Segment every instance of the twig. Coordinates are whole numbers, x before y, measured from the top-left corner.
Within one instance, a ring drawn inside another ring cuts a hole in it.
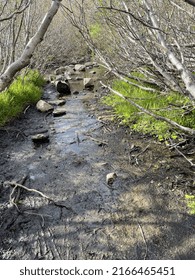
[[[31,107],[30,106],[29,104],[25,109],[23,113],[26,114],[27,110]]]
[[[142,227],[138,221],[137,223],[139,228],[145,244],[145,250],[144,261],[148,255],[148,247],[144,233]]]
[[[150,144],[147,146],[146,147],[146,148],[138,154],[136,155],[133,156],[136,158],[136,162],[137,160],[137,158],[141,155],[149,148]]]
[[[138,158],[138,157],[144,153],[149,148],[150,144],[148,145],[143,149],[145,150],[143,150],[139,153],[136,155],[135,154],[131,154],[134,150],[134,148],[129,151],[128,155],[129,159],[129,163],[131,164],[131,161],[134,160],[135,160],[136,165],[139,165]]]
[[[171,143],[173,148],[183,157],[184,157],[185,160],[189,163],[190,163],[191,167],[195,167],[195,164],[182,153],[177,147],[178,146],[174,144],[171,139],[169,139]]]
[[[76,136],[76,141],[78,145],[78,147],[81,142],[77,131]]]
[[[84,134],[91,139],[91,140],[100,144],[108,145],[108,143],[99,139],[96,139],[89,135],[90,134]]]

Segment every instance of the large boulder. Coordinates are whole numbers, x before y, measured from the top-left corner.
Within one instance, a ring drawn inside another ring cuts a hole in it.
[[[64,96],[69,95],[71,94],[70,85],[68,81],[68,80],[64,81],[56,81],[56,90],[58,91],[59,95],[59,97],[63,97]]]
[[[37,110],[43,112],[48,112],[53,110],[53,106],[43,100],[39,100],[36,105]]]

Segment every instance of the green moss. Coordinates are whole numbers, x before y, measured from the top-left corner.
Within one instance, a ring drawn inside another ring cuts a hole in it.
[[[123,94],[124,96],[129,98],[144,108],[147,109],[156,114],[170,119],[186,127],[195,128],[195,110],[191,110],[188,114],[185,108],[187,106],[192,106],[190,99],[178,93],[172,92],[166,94],[162,93],[162,94],[151,92],[144,90],[138,88],[138,87],[130,85],[123,81],[117,80],[113,82],[112,88],[116,90]],[[178,130],[172,127],[167,123],[163,121],[158,120],[142,112],[132,105],[127,101],[114,94],[110,93],[109,95],[103,98],[103,102],[110,106],[112,106],[115,112],[117,117],[121,119],[122,123],[130,126],[134,130],[145,134],[148,133],[157,137],[160,141],[165,140],[169,138],[176,139],[178,136]]]
[[[0,94],[0,125],[3,125],[10,120],[15,117],[19,115],[25,107],[29,104],[35,103],[40,99],[42,92],[42,87],[44,83],[44,79],[43,78],[38,71],[30,70],[28,73],[24,74],[24,73],[17,77],[7,90]]]
[[[195,196],[193,195],[187,195],[186,193],[185,198],[187,203],[188,209],[189,207],[189,212],[191,215],[195,215]]]

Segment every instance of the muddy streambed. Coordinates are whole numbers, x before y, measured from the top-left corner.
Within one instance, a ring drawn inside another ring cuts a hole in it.
[[[130,133],[128,129],[116,126],[105,117],[108,109],[98,103],[101,92],[82,90],[78,89],[79,93],[66,98],[66,114],[59,117],[54,117],[50,114],[44,114],[39,112],[32,106],[17,120],[0,130],[0,213],[0,259],[195,259],[195,220],[193,216],[188,215],[182,189],[177,186],[186,178],[191,180],[192,172],[187,174],[181,159],[172,160],[169,151],[161,145],[155,143],[149,138]],[[18,197],[18,211],[10,200],[11,186],[4,183],[13,180],[22,183],[27,187],[38,190],[53,200],[51,201],[34,192],[28,192],[22,188]],[[49,134],[49,142],[36,146],[31,142],[32,135],[44,131]],[[55,87],[47,86],[45,90],[44,98],[48,101],[56,99]],[[114,171],[117,175],[113,184],[108,185],[106,181],[106,175]],[[75,82],[75,87],[80,85]]]

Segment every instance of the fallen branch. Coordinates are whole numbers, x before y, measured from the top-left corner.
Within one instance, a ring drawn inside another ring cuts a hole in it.
[[[19,212],[21,212],[18,207],[17,205],[17,201],[20,198],[19,197],[17,193],[17,200],[16,199],[16,197],[14,197],[14,194],[17,188],[19,189],[23,189],[29,192],[32,192],[38,194],[42,197],[53,203],[54,205],[59,207],[63,207],[74,212],[71,207],[69,207],[63,204],[61,204],[57,202],[53,199],[39,191],[35,189],[28,188],[25,186],[16,182],[12,181],[5,181],[3,184],[3,186],[12,186],[13,188],[13,189],[10,194],[10,203],[14,205]]]
[[[174,121],[162,116],[155,114],[147,109],[146,109],[133,101],[132,99],[126,97],[119,92],[111,88],[110,86],[106,85],[102,82],[100,82],[104,87],[109,89],[109,90],[123,99],[128,102],[132,105],[139,109],[141,111],[153,117],[158,120],[164,121],[171,125],[172,126],[177,128],[191,135],[195,135],[195,130],[188,127],[185,127],[179,124]]]

